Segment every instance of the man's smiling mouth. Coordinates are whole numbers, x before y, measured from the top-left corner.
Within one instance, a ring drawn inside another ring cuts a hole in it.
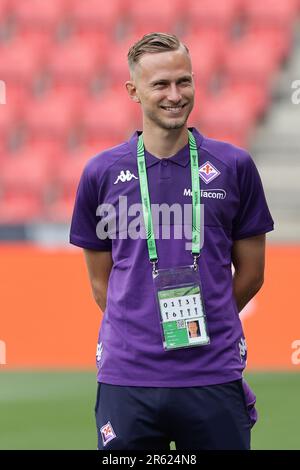
[[[161,108],[167,111],[174,113],[179,113],[187,104],[186,102],[184,105],[176,106],[161,106]]]

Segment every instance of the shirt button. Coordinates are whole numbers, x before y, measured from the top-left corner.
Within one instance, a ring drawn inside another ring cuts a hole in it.
[[[162,160],[162,165],[166,167],[167,165],[168,167],[168,161],[165,159]]]

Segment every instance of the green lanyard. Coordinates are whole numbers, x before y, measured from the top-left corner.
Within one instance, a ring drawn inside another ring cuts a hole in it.
[[[141,134],[138,139],[137,150],[137,157],[140,186],[144,221],[147,237],[147,243],[150,262],[153,262],[153,271],[157,272],[155,267],[158,259],[154,234],[153,223],[150,200],[144,150],[143,136]],[[198,153],[195,139],[192,133],[188,130],[189,136],[189,143],[191,170],[192,190],[192,254],[194,258],[194,268],[197,269],[197,259],[200,255],[200,209],[201,205],[200,198],[200,184],[198,158]]]

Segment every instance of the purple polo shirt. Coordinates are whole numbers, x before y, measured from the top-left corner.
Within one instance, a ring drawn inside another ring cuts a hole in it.
[[[206,138],[195,129],[191,128],[198,147],[201,202],[204,206],[204,243],[199,261],[199,271],[210,339],[210,344],[204,346],[164,351],[152,280],[152,267],[149,261],[146,240],[142,237],[127,237],[134,225],[134,217],[127,211],[128,226],[117,223],[108,229],[109,238],[100,239],[97,225],[105,216],[96,214],[97,207],[106,204],[116,208],[116,219],[118,223],[119,196],[126,196],[128,207],[141,202],[137,163],[137,131],[128,142],[102,152],[87,163],[79,184],[71,226],[70,242],[79,247],[96,250],[112,251],[113,265],[109,280],[106,308],[100,330],[97,352],[98,382],[117,385],[163,387],[180,387],[218,384],[240,379],[246,362],[246,351],[243,332],[232,289],[231,252],[233,241],[273,231],[273,221],[267,205],[260,177],[252,159],[247,152],[230,144]],[[191,207],[191,176],[188,144],[175,155],[163,160],[145,152],[150,199],[152,204],[177,204],[184,209],[185,204]],[[192,264],[191,252],[185,248],[191,233],[191,218],[184,218],[185,236],[178,237],[179,224],[170,217],[170,240],[161,236],[161,231],[166,228],[160,218],[156,225],[157,235],[158,268],[180,267]]]

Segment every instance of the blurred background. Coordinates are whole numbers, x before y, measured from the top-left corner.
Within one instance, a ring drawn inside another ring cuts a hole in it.
[[[128,99],[124,85],[128,78],[127,53],[130,46],[144,34],[153,31],[165,31],[177,34],[188,47],[192,57],[196,88],[196,104],[188,123],[207,136],[233,143],[249,150],[260,172],[271,212],[275,221],[275,231],[268,236],[266,279],[263,289],[245,309],[242,314],[248,345],[248,365],[246,377],[257,395],[260,420],[253,430],[253,449],[300,449],[299,421],[300,367],[300,319],[298,292],[300,271],[300,0],[80,0],[0,0],[0,449],[96,449],[93,409],[96,394],[94,360],[101,313],[92,299],[81,250],[68,246],[68,235],[76,188],[84,165],[93,155],[128,138],[141,124],[139,107]]]

